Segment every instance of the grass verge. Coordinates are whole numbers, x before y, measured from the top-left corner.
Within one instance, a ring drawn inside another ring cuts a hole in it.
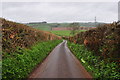
[[[55,40],[53,41],[48,41],[39,43],[31,47],[31,49],[25,49],[17,48],[19,49],[15,52],[17,53],[7,54],[6,52],[6,56],[5,54],[2,61],[2,78],[6,80],[16,80],[24,78],[26,78],[36,66],[38,64],[43,61],[43,60],[53,49],[57,45],[61,42],[63,41],[61,40]]]
[[[105,79],[109,78],[114,79],[115,78],[116,79],[120,79],[120,74],[119,71],[118,73],[119,69],[118,65],[114,62],[109,63],[105,63],[105,61],[99,59],[101,58],[98,56],[94,56],[94,54],[90,51],[87,50],[84,46],[84,45],[75,44],[68,41],[68,46],[70,49],[74,54],[82,63],[82,64],[86,69],[86,70],[92,74],[93,78]]]

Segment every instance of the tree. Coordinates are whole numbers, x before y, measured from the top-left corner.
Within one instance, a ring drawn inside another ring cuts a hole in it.
[[[78,31],[80,26],[79,23],[72,23],[69,25],[71,32],[70,33],[71,35],[75,35]]]

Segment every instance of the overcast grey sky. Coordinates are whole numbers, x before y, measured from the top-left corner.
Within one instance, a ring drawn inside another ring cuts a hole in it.
[[[118,3],[116,2],[3,2],[2,5],[2,17],[7,19],[10,20],[17,22],[37,22],[43,21],[52,22],[76,22],[74,21],[87,22],[94,21],[95,16],[97,17],[97,21],[102,22],[110,22],[117,21],[118,19]]]

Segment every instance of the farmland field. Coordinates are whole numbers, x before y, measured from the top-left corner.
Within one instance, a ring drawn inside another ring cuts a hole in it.
[[[66,27],[70,24],[68,23],[59,23],[61,24],[57,23],[35,23],[31,24],[25,24],[27,25],[34,28],[42,30],[47,31],[51,30],[52,27]]]
[[[51,28],[56,27],[69,27],[71,23],[28,23],[25,25],[27,25],[34,28],[47,31],[51,30]],[[91,23],[87,22],[89,23],[79,23],[79,26],[86,27],[95,27],[94,23]],[[103,23],[97,23],[97,25],[101,24],[105,24]]]
[[[69,30],[62,30],[58,31],[56,30],[54,31],[50,31],[50,32],[59,36],[72,36],[71,31]],[[80,30],[77,32],[82,32],[86,30]]]
[[[72,31],[69,30],[65,30],[61,31],[50,31],[50,32],[60,36],[70,36],[70,32]]]
[[[72,32],[69,30],[51,30],[53,25],[53,28],[56,24],[57,26],[57,23],[48,23],[46,24],[27,24],[27,25],[37,29],[40,30],[48,31],[59,36],[72,36],[70,33]],[[59,26],[59,27],[64,26],[65,26],[65,27],[69,25],[68,23],[61,23]],[[77,31],[77,32],[81,32],[86,30],[79,30],[81,31]]]
[[[48,24],[27,24],[27,25],[37,29],[48,31],[52,29],[51,28]]]

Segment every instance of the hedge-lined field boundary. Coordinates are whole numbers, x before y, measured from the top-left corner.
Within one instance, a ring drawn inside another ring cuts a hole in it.
[[[103,60],[107,62],[117,62],[119,65],[120,61],[120,54],[119,56],[120,50],[120,22],[113,22],[115,23],[100,25],[95,28],[96,29],[91,29],[87,31],[83,32],[81,32],[77,34],[74,36],[70,37],[66,37],[66,39],[77,44],[83,44],[87,47],[86,48],[94,52],[94,55],[99,56],[101,56],[101,60]]]
[[[5,19],[0,18],[0,20],[2,23],[2,45],[3,43],[2,47],[2,51],[9,53],[11,53],[15,52],[17,47],[26,48],[28,48],[35,44],[36,42],[52,40],[58,40],[62,38],[58,36],[49,32],[35,29],[28,26],[24,24],[17,23],[15,22],[9,21]],[[3,53],[2,55],[4,55]]]

